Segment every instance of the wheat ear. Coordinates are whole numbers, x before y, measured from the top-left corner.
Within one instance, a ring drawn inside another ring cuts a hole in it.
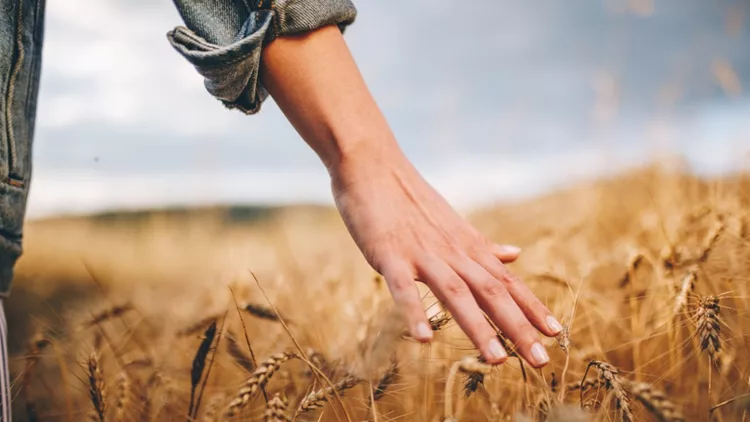
[[[260,364],[251,377],[245,383],[228,406],[225,412],[225,417],[231,417],[235,415],[245,407],[255,393],[265,386],[269,380],[279,369],[282,364],[290,359],[297,358],[297,354],[286,352],[288,353],[276,353]]]
[[[710,358],[715,362],[718,358],[718,354],[721,350],[721,343],[720,339],[721,327],[719,318],[720,308],[718,297],[708,296],[701,299],[696,312],[696,321],[701,350],[709,354]]]
[[[602,381],[606,389],[612,392],[615,398],[618,409],[621,411],[623,421],[628,422],[633,421],[633,415],[631,410],[628,396],[622,381],[619,376],[619,370],[609,363],[598,361],[591,361],[587,367],[581,382],[582,386],[586,380],[586,376],[589,370],[592,366],[597,370],[600,382]],[[581,389],[581,403],[583,403],[583,395],[584,389]]]
[[[482,374],[482,379],[491,372],[492,366],[485,363],[481,362],[479,358],[473,357],[467,357],[459,361],[455,362],[452,366],[446,381],[445,392],[445,405],[444,403],[445,420],[450,420],[454,419],[452,415],[453,405],[453,396],[452,389],[456,375],[459,372],[471,375],[472,374]]]
[[[264,422],[290,422],[291,420],[288,414],[288,403],[278,392],[267,404],[263,419]]]
[[[206,361],[217,333],[216,322],[212,322],[204,333],[204,337],[197,351],[192,363],[191,374],[191,384],[189,408],[188,414],[194,417],[197,412],[196,393],[198,385],[202,379],[204,370],[206,366]]]
[[[396,359],[392,359],[391,364],[385,373],[381,378],[378,383],[373,389],[373,400],[377,401],[384,397],[387,390],[394,382],[398,374],[398,363]]]
[[[116,382],[117,393],[114,420],[117,422],[121,422],[125,420],[127,410],[126,410],[129,405],[130,399],[130,380],[125,370],[122,370],[118,375]]]
[[[104,382],[99,358],[96,352],[92,352],[87,362],[89,387],[89,395],[94,408],[91,419],[98,422],[104,422],[107,407],[106,400],[106,386]]]
[[[626,382],[625,387],[641,404],[661,422],[684,422],[684,417],[680,409],[673,402],[669,400],[668,396],[662,391],[650,384],[642,382]]]
[[[334,392],[340,393],[354,387],[362,382],[361,380],[352,376],[345,376],[344,378],[332,386],[329,386],[312,392],[305,397],[302,400],[297,411],[297,415],[323,407],[328,402],[328,398],[334,394]]]

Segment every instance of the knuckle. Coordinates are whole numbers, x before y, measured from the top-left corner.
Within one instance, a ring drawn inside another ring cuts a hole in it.
[[[505,285],[509,288],[515,287],[523,284],[519,277],[514,274],[508,270],[503,265],[502,275],[503,275],[502,279]]]
[[[482,287],[481,290],[485,296],[491,299],[498,299],[507,296],[507,289],[496,279],[492,278],[482,283]]]
[[[394,299],[402,303],[407,302],[411,302],[410,298],[412,297],[411,291],[414,287],[412,283],[408,279],[402,278],[396,278],[388,281],[389,288]]]
[[[457,278],[452,278],[443,283],[442,288],[445,294],[451,297],[465,297],[469,292],[469,290],[465,283],[461,279]]]
[[[469,244],[466,249],[470,253],[472,257],[482,257],[488,254],[488,252],[490,249],[490,244],[484,237],[480,235],[476,235],[471,237]]]

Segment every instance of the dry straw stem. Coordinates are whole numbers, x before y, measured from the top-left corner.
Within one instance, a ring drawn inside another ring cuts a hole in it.
[[[326,387],[313,392],[304,397],[299,406],[296,414],[299,414],[314,410],[323,407],[328,401],[328,399],[336,393],[341,393],[352,388],[363,382],[361,379],[348,375],[331,387]]]
[[[288,402],[277,393],[267,404],[263,419],[264,422],[288,422],[291,420],[288,414]]]
[[[130,403],[130,380],[126,371],[122,370],[118,375],[116,382],[116,392],[117,390],[116,404],[114,420],[117,422],[121,422],[125,420],[127,409]]]
[[[661,422],[684,422],[685,419],[680,408],[676,404],[672,402],[666,394],[652,385],[644,382],[625,382],[625,386],[629,393],[634,397]]]
[[[288,352],[284,353],[276,353],[260,364],[254,373],[245,383],[228,406],[225,413],[225,417],[232,417],[239,413],[248,403],[254,394],[264,387],[267,383],[279,369],[282,363],[299,356],[293,353]]]
[[[708,353],[712,360],[715,361],[718,359],[718,353],[721,349],[720,336],[721,327],[719,317],[720,307],[718,298],[713,296],[707,296],[702,298],[696,311],[696,321],[701,350]]]
[[[597,370],[599,380],[603,382],[606,389],[614,395],[618,409],[621,411],[623,420],[627,422],[633,421],[633,415],[630,406],[626,390],[619,376],[619,370],[612,365],[605,362],[597,361],[591,361],[587,367],[581,382],[583,386],[589,370],[592,366]],[[580,400],[583,405],[583,396],[584,390],[582,388]]]
[[[391,364],[379,381],[377,385],[373,389],[373,400],[377,401],[384,397],[388,388],[392,385],[396,378],[398,374],[398,362],[394,359],[392,359]]]
[[[106,398],[106,385],[105,385],[101,369],[99,358],[96,352],[92,352],[87,363],[89,387],[89,395],[94,408],[94,412],[92,415],[92,419],[99,422],[104,422],[107,407]]]

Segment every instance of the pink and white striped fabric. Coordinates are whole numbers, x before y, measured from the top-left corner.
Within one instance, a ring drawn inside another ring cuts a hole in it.
[[[7,333],[7,324],[4,312],[2,299],[0,299],[0,422],[11,422],[11,404],[10,385],[8,371]]]

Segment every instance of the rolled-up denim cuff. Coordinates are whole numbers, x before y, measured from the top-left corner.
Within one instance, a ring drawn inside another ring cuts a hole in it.
[[[308,32],[327,25],[338,25],[342,33],[347,26],[353,23],[356,17],[356,9],[351,0],[275,0],[272,7],[276,15],[275,20],[276,35],[294,35]]]
[[[301,34],[328,25],[338,25],[341,30],[354,21],[356,10],[350,0],[291,0],[261,1],[261,5],[269,3],[268,7],[255,10],[233,11],[225,16],[226,9],[215,10],[192,5],[189,0],[177,1],[187,25],[196,31],[183,27],[177,27],[166,35],[174,48],[190,62],[204,78],[204,83],[207,90],[229,108],[235,108],[247,114],[257,113],[268,95],[259,78],[262,48],[278,36]],[[239,28],[232,28],[238,23],[237,16],[244,16],[242,12],[246,13],[246,18]],[[204,22],[218,22],[222,28],[210,27]],[[236,34],[227,42],[229,33]]]

